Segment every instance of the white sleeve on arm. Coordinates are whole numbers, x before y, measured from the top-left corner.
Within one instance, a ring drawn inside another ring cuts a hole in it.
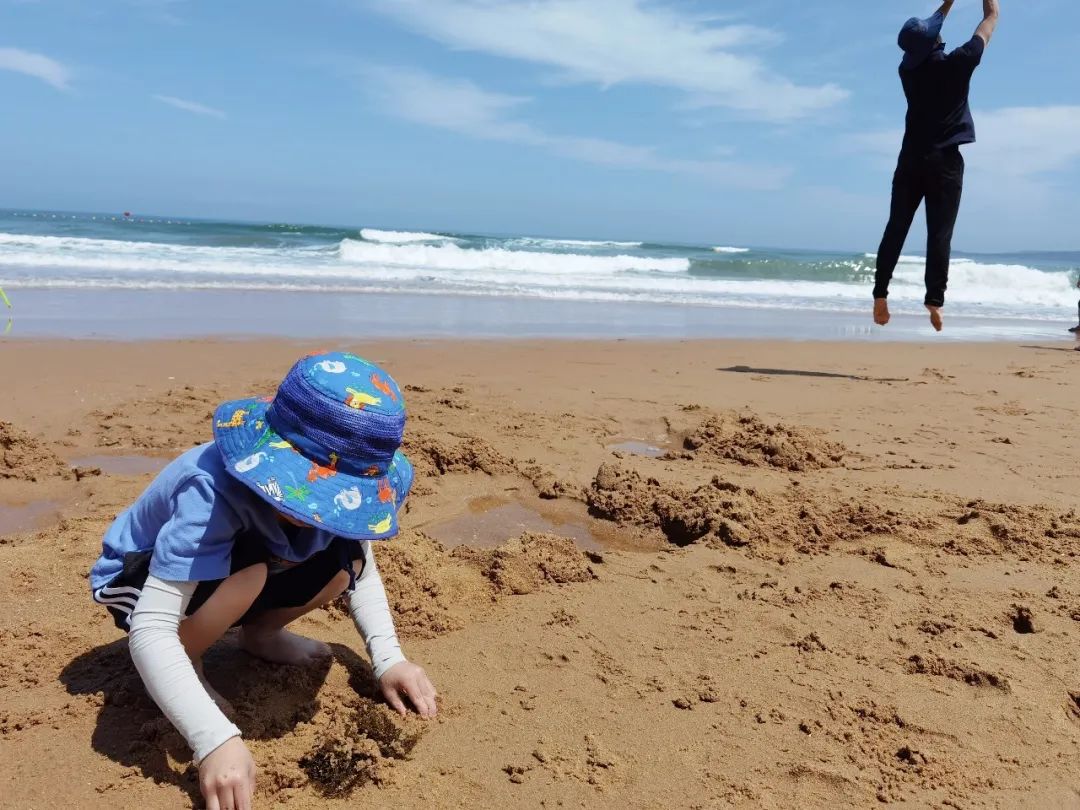
[[[365,563],[361,575],[357,578],[354,589],[349,596],[349,610],[357,629],[365,641],[375,676],[379,678],[394,665],[406,660],[401,650],[392,619],[384,587],[376,566],[371,542],[365,542]]]
[[[149,694],[191,747],[196,765],[226,741],[241,734],[240,730],[228,720],[208,694],[199,679],[178,637],[178,629],[197,583],[164,581],[152,575],[147,579],[132,615],[129,642],[131,656]]]

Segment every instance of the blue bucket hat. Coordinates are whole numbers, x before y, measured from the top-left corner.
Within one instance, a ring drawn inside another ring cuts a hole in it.
[[[364,540],[388,539],[398,533],[398,513],[413,483],[413,467],[399,450],[407,415],[398,384],[378,366],[352,354],[337,352],[307,356],[294,365],[272,398],[251,398],[224,402],[214,415],[214,437],[229,472],[279,511],[307,525],[316,526],[347,539]]]
[[[934,51],[945,19],[944,15],[939,12],[926,19],[912,18],[905,23],[898,37],[898,45],[905,53],[902,63],[902,67],[907,70],[914,69],[923,63]]]

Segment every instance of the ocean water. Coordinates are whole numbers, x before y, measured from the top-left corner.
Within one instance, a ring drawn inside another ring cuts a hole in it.
[[[582,303],[675,305],[683,307],[864,314],[868,308],[874,261],[873,254],[772,249],[738,244],[680,244],[445,233],[285,224],[252,224],[137,215],[15,211],[0,211],[0,285],[15,299],[21,290],[119,290],[234,291],[440,295]],[[1076,317],[1080,252],[1003,254],[956,254],[952,266],[946,312],[951,317],[1071,324]],[[892,284],[890,301],[895,313],[921,313],[923,258],[903,256]]]

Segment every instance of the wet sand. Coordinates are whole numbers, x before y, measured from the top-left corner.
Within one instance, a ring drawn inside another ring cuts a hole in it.
[[[399,536],[376,551],[407,654],[429,670],[443,697],[438,721],[398,721],[377,701],[358,637],[336,605],[300,621],[302,630],[334,644],[334,662],[312,670],[281,669],[250,659],[228,638],[209,656],[207,674],[239,710],[238,721],[261,768],[258,807],[430,806],[435,807],[866,807],[898,802],[917,807],[1080,807],[1080,682],[1075,663],[1080,634],[1080,466],[1075,404],[1080,388],[1072,345],[695,342],[383,342],[189,341],[132,343],[15,340],[0,345],[5,384],[0,416],[0,807],[188,807],[198,794],[183,742],[148,702],[118,630],[90,600],[85,578],[109,521],[150,481],[158,464],[210,436],[210,412],[218,400],[269,391],[300,353],[340,345],[384,364],[406,388],[410,413],[406,447],[420,474]]]
[[[357,340],[431,338],[456,339],[761,339],[847,341],[1019,342],[1062,339],[1066,323],[1059,320],[1026,320],[995,317],[958,317],[946,312],[946,331],[935,335],[922,307],[896,304],[888,329],[873,326],[869,308],[850,311],[787,310],[781,300],[772,308],[670,304],[437,294],[433,295],[216,289],[180,290],[18,288],[14,309],[1,312],[11,323],[0,323],[0,335],[9,339],[76,338],[135,340],[265,337],[321,340],[348,337]],[[1069,321],[1072,310],[1058,314]],[[256,311],[256,318],[241,314]]]

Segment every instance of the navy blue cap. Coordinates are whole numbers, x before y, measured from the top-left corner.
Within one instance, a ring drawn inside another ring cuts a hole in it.
[[[900,32],[898,39],[898,45],[905,53],[902,63],[903,68],[909,70],[916,68],[926,60],[936,48],[939,35],[944,22],[944,15],[939,12],[926,19],[912,18],[906,22]]]

